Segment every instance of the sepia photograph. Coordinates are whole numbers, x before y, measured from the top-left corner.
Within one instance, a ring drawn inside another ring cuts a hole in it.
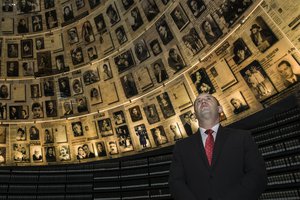
[[[102,65],[101,72],[100,74],[102,75],[101,78],[105,81],[110,79],[113,78],[113,74],[111,69],[109,61],[105,61]]]
[[[43,95],[41,95],[40,84],[32,84],[30,85],[31,93],[31,98],[39,98]]]
[[[45,37],[37,37],[39,38],[35,38],[35,42],[36,46],[35,44],[36,50],[40,50],[45,49],[44,38]]]
[[[169,131],[168,129],[169,134],[173,140],[174,141],[176,141],[182,139],[183,137],[182,133],[179,126],[177,122],[175,122],[169,125]]]
[[[107,31],[107,27],[105,22],[103,14],[102,13],[98,15],[94,18],[94,21],[96,25],[97,31],[101,34],[102,34]]]
[[[144,124],[140,124],[140,125],[134,127],[135,132],[137,137],[138,137],[140,147],[142,150],[148,148],[152,147],[151,146],[151,142],[150,144],[148,133]]]
[[[19,19],[17,27],[17,31],[19,34],[28,33],[29,31],[29,25],[28,18],[22,18],[20,19]]]
[[[115,29],[115,33],[118,41],[120,45],[125,44],[123,43],[127,42],[128,39],[127,38],[126,32],[122,24],[120,27],[119,25],[119,27]]]
[[[129,107],[129,112],[132,122],[135,122],[143,119],[143,117],[139,106],[138,105],[130,108]]]
[[[58,81],[59,90],[60,94],[60,97],[71,97],[71,91],[70,86],[69,77],[61,77],[63,78],[59,78]]]
[[[55,147],[53,146],[46,146],[48,147],[44,147],[46,162],[56,162],[56,158]]]
[[[22,62],[21,64],[23,71],[23,76],[34,76],[35,71],[36,73],[35,65],[34,61],[24,61],[26,62]]]
[[[83,54],[82,49],[81,47],[78,47],[70,51],[71,56],[73,65],[77,65],[85,63],[84,62],[84,58]]]
[[[14,162],[26,163],[30,162],[29,145],[30,144],[24,143],[13,143],[12,146],[12,158]]]
[[[95,143],[97,156],[99,157],[103,157],[107,156],[107,152],[106,150],[105,143],[102,141],[98,141],[100,142]]]
[[[200,69],[190,75],[192,81],[198,92],[198,94],[205,93],[207,93],[212,94],[216,92],[216,90],[213,85],[209,77],[206,72],[205,68],[200,68]]]
[[[126,123],[125,116],[123,111],[118,111],[113,113],[113,117],[115,124],[116,125],[120,125]]]
[[[29,139],[32,140],[40,140],[40,130],[36,127],[38,126],[33,125],[31,126],[29,126]]]
[[[128,50],[120,54],[114,58],[114,61],[118,69],[118,72],[121,73],[125,71],[134,66],[135,66],[135,63],[134,58],[132,54],[131,49]]]
[[[95,39],[92,26],[90,22],[89,21],[85,21],[83,24],[81,29],[82,33],[81,36],[82,34],[82,38],[85,43],[87,43],[87,44],[95,41]]]
[[[168,62],[169,66],[174,72],[174,74],[179,72],[180,71],[184,68],[186,67],[185,61],[184,60],[177,46],[173,46],[173,47],[169,49],[168,56]]]
[[[121,82],[126,98],[130,98],[138,94],[138,91],[136,86],[135,81],[132,75],[132,73],[130,73],[125,75],[120,78]]]
[[[234,91],[236,92],[232,93],[226,98],[231,108],[233,113],[236,115],[245,111],[249,109],[249,106],[246,101],[243,95],[240,91]]]
[[[160,12],[158,7],[155,1],[156,0],[142,0],[140,3],[146,17],[148,21],[149,22],[153,20],[159,13]]]
[[[92,106],[95,105],[99,104],[103,102],[101,91],[99,86],[92,86],[94,87],[90,88],[89,95],[90,93],[90,103]]]
[[[122,5],[125,10],[127,10],[134,4],[134,0],[122,0],[121,3],[122,1]]]
[[[158,40],[159,39],[155,39],[151,41],[150,44],[149,44],[153,54],[155,56],[159,55],[162,51],[162,49]]]
[[[98,82],[100,79],[99,75],[98,70],[97,68],[92,68],[90,69],[86,70],[88,71],[84,71],[82,77],[83,77],[83,81],[85,85],[88,85]]]
[[[247,46],[242,38],[238,38],[233,44],[233,58],[234,62],[238,65],[242,63],[245,60],[251,56],[252,54],[250,50]]]
[[[130,134],[129,130],[127,125],[123,125],[116,128],[116,132],[118,140],[119,148],[121,152],[127,152],[132,151],[134,150]]]
[[[165,132],[163,126],[160,126],[150,129],[151,132],[156,145],[156,146],[160,146],[164,144],[168,143],[168,140]]]
[[[90,8],[93,9],[97,7],[99,4],[100,6],[101,0],[88,0]]]
[[[67,29],[68,40],[70,45],[73,44],[77,43],[79,40],[78,31],[77,33],[77,29],[78,28],[74,27],[72,28],[68,30]]]
[[[19,62],[17,61],[7,61],[7,69],[6,73],[7,77],[18,77],[19,75]]]
[[[207,15],[205,19],[201,24],[201,29],[205,39],[208,44],[211,45],[215,43],[222,35],[223,34],[222,30],[221,30],[216,22],[211,15]]]
[[[55,91],[54,90],[54,79],[52,78],[48,78],[50,79],[43,79],[43,86],[44,96],[48,97],[50,96],[54,96]]]
[[[16,6],[17,10],[17,14],[27,14],[33,12],[40,12],[41,10],[40,4],[40,0],[17,0]]]
[[[72,101],[71,100],[69,101],[64,101],[62,102],[62,106],[63,116],[66,117],[67,117],[74,114]]]
[[[293,55],[287,55],[282,58],[275,63],[275,69],[278,73],[280,76],[281,80],[283,83],[285,87],[289,87],[299,82],[300,82],[300,70],[299,63],[295,60]]]
[[[0,120],[6,120],[7,118],[7,104],[5,103],[0,102]],[[1,125],[0,127],[0,134],[1,132]],[[1,139],[1,133],[0,135],[0,141]]]
[[[153,64],[152,62],[151,67],[154,73],[155,78],[157,83],[161,83],[169,78],[168,74],[163,63],[162,59],[160,59],[156,60]]]
[[[135,54],[137,58],[140,62],[140,63],[144,61],[150,57],[150,53],[146,44],[144,40],[145,39],[139,39],[141,40],[137,40],[134,42],[134,46]]]
[[[14,43],[7,43],[7,54],[8,58],[18,58],[19,54],[19,45]]]
[[[82,83],[81,78],[73,78],[71,81],[72,89],[72,93],[73,97],[75,95],[82,94],[83,92],[83,87]]]
[[[203,1],[201,0],[188,0],[187,3],[188,6],[191,12],[195,18],[201,17],[199,16],[205,11],[206,7]]]
[[[138,8],[139,7],[136,7],[131,10],[130,15],[128,18],[128,20],[132,30],[135,31],[137,31],[144,23],[142,17]]]
[[[182,39],[183,42],[185,46],[190,53],[190,54],[194,56],[200,52],[204,47],[204,45],[201,40],[198,33],[197,32],[195,28],[191,28],[188,33],[183,36]]]
[[[42,15],[34,15],[36,16],[32,16],[32,28],[33,32],[38,32],[43,30],[43,22]]]
[[[111,122],[110,118],[105,118],[107,119],[102,119],[97,121],[99,130],[102,137],[104,137],[108,136],[113,135],[112,125]]]
[[[109,150],[107,150],[109,154],[110,155],[114,155],[119,154],[119,149],[118,151],[117,142],[115,141],[111,140],[107,142],[107,147],[108,147],[107,149]]]
[[[198,120],[196,119],[196,115],[190,111],[186,112],[180,115],[180,118],[183,126],[185,130],[187,136],[191,136],[192,135],[198,131]]]
[[[62,145],[58,146],[58,159],[61,161],[67,161],[71,160],[70,151],[69,145],[67,144]]]
[[[73,122],[71,123],[73,135],[75,137],[79,137],[84,135],[82,124],[82,122],[80,121],[76,121],[78,122]]]
[[[52,68],[51,55],[51,51],[44,51],[42,52],[37,52],[37,66],[38,72],[35,74],[38,76],[40,76],[52,74]]]
[[[181,6],[180,3],[171,11],[171,13],[170,14],[175,24],[179,31],[182,31],[189,23],[190,22],[188,17],[187,16],[185,12]]]
[[[58,23],[56,10],[50,10],[52,11],[45,12],[46,23],[47,29],[50,29],[58,27]]]
[[[169,93],[165,92],[157,96],[156,97],[156,98],[160,107],[164,117],[166,119],[174,115],[175,115],[175,111],[172,104],[168,94]]]
[[[169,26],[166,21],[165,17],[160,18],[155,24],[156,28],[156,29],[160,38],[161,39],[163,44],[166,45],[171,42],[174,38],[173,34],[170,29]]]
[[[41,162],[43,161],[43,157],[42,150],[41,146],[33,145],[29,147],[31,148],[30,149],[31,157],[33,162]]]
[[[9,83],[0,83],[0,100],[7,100],[11,99],[11,84]]]
[[[45,101],[46,112],[46,116],[49,117],[57,117],[57,104],[56,100],[49,100]]]
[[[76,103],[77,107],[77,112],[80,113],[88,112],[88,104],[87,100],[85,96],[81,97],[79,97],[75,98]]]
[[[33,56],[33,40],[31,39],[27,39],[25,40],[21,40],[21,57],[24,58],[32,58]]]
[[[157,111],[156,106],[155,104],[150,104],[150,105],[143,107],[144,111],[146,115],[147,120],[149,124],[153,124],[160,121],[160,119]]]
[[[106,8],[106,14],[110,22],[111,26],[113,26],[119,22],[120,21],[120,17],[116,6],[114,2],[112,4],[108,4],[110,5]]]
[[[13,8],[14,4],[13,0],[6,0],[2,2],[2,11],[5,12],[13,12]]]
[[[26,141],[27,137],[26,127],[24,126],[17,126],[16,128],[17,132],[16,130],[16,135],[15,137],[16,141]]]
[[[44,117],[43,104],[39,102],[33,102],[31,106],[32,116],[33,119],[43,118]]]

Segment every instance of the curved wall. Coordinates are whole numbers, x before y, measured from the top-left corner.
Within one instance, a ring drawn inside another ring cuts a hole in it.
[[[128,1],[102,1],[92,7],[89,0],[84,5],[77,1],[48,1],[24,1],[36,2],[38,6],[21,6],[18,1],[11,11],[9,7],[3,6],[0,42],[1,67],[0,92],[1,105],[0,148],[3,158],[0,162],[5,165],[34,165],[88,161],[117,157],[174,144],[176,140],[186,137],[196,130],[197,123],[192,112],[192,103],[198,93],[207,92],[214,94],[219,100],[224,109],[222,125],[226,125],[252,114],[277,101],[285,95],[296,89],[298,80],[293,83],[289,83],[285,73],[277,66],[283,61],[290,63],[293,74],[300,74],[300,61],[297,37],[297,21],[293,20],[300,9],[299,3],[287,3],[267,1],[200,1],[160,1],[156,0]],[[69,7],[74,15],[63,15]],[[53,156],[46,155],[53,151]]]

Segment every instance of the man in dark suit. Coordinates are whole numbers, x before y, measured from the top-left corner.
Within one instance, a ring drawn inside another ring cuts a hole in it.
[[[281,76],[283,80],[284,85],[287,87],[294,84],[300,81],[300,74],[296,74],[293,72],[292,65],[286,60],[282,60],[277,66],[277,70]]]
[[[216,98],[207,93],[198,95],[194,103],[194,108],[200,127],[196,133],[185,139],[177,142],[174,148],[172,165],[171,165],[169,181],[171,194],[177,200],[256,200],[264,190],[266,185],[266,172],[263,160],[249,132],[245,131],[227,128],[220,126],[219,121],[219,115],[223,110]]]

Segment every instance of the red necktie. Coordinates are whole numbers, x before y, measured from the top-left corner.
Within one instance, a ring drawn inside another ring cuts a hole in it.
[[[208,136],[205,143],[205,148],[206,154],[208,161],[209,165],[211,165],[213,152],[214,144],[214,138],[212,134],[214,131],[210,129],[207,129],[205,132]]]

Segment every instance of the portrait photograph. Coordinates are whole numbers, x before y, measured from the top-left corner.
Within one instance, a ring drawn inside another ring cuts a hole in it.
[[[78,47],[70,51],[71,56],[73,65],[77,65],[85,63],[84,62],[84,58],[83,54],[82,49],[81,47]]]
[[[85,21],[82,26],[81,31],[82,31],[81,35],[83,40],[86,44],[88,44],[95,41],[95,39],[93,29],[91,23],[89,21]]]
[[[156,28],[156,29],[161,40],[164,45],[166,45],[171,42],[174,38],[173,34],[170,29],[168,23],[167,25],[167,20],[166,22],[165,17],[160,18],[155,24]]]
[[[252,62],[240,71],[240,73],[247,84],[258,101],[262,101],[268,98],[277,93],[277,91],[272,82],[261,65],[257,60],[255,60]]]
[[[216,92],[216,90],[211,81],[207,73],[206,72],[205,68],[200,68],[200,69],[190,75],[192,81],[198,93],[199,94],[203,93],[207,93],[212,94]]]
[[[60,102],[62,103],[62,109],[63,107],[62,111],[63,117],[67,117],[72,115],[74,114],[73,105],[71,100],[68,100]]]
[[[190,111],[186,112],[180,115],[180,118],[183,126],[185,130],[187,136],[191,136],[192,134],[196,133],[196,130],[197,132],[199,126],[198,124],[198,120],[196,119],[196,115]]]
[[[75,98],[76,103],[77,107],[77,112],[80,113],[88,112],[88,104],[87,100],[85,96],[81,97],[79,97]]]
[[[148,21],[149,22],[153,20],[159,13],[160,12],[158,7],[155,1],[156,0],[143,0],[140,2],[145,15]]]
[[[23,71],[23,76],[34,76],[34,74],[36,71],[35,67],[35,63],[32,61],[24,61],[26,62],[22,62],[21,64]]]
[[[168,143],[168,139],[167,137],[164,129],[163,126],[160,126],[150,129],[152,136],[155,142],[156,146],[160,146],[164,144]]]
[[[162,59],[160,59],[156,60],[153,64],[152,62],[151,67],[152,69],[157,83],[161,83],[169,78],[168,74],[166,70],[163,62]]]
[[[144,111],[146,115],[147,120],[149,124],[153,124],[160,121],[160,119],[157,111],[156,106],[155,104],[150,104],[150,105],[143,107]]]
[[[221,29],[220,29],[218,25],[211,15],[208,15],[201,24],[200,26],[202,33],[203,34],[206,41],[209,45],[212,45],[221,37],[223,33]]]
[[[55,124],[57,125],[53,126],[53,129],[54,139],[56,143],[62,143],[67,142],[67,132],[66,127],[65,125]]]
[[[6,120],[7,118],[7,104],[5,103],[0,102],[0,120]],[[0,139],[1,137],[1,136],[0,134]],[[0,127],[1,129],[1,125]],[[1,133],[1,130],[0,132]]]
[[[225,59],[222,59],[209,69],[209,70],[212,76],[215,80],[219,88],[223,91],[229,88],[238,82],[236,78],[228,64]]]
[[[174,115],[175,115],[175,111],[170,99],[170,98],[167,92],[165,92],[157,96],[156,97],[156,98],[160,107],[164,117],[166,119]]]
[[[175,123],[171,123],[168,127],[168,135],[170,135],[173,140],[173,141],[177,141],[183,138],[183,136],[180,128],[177,122],[173,122]]]
[[[153,54],[155,56],[159,55],[162,51],[162,49],[158,40],[159,39],[155,39],[151,41],[150,44],[149,44]]]
[[[74,20],[74,13],[72,8],[72,4],[64,4],[66,5],[62,6],[62,10],[64,22],[66,22]],[[67,23],[64,23],[65,26]]]
[[[131,51],[130,49],[120,54],[114,58],[114,61],[118,69],[118,72],[121,73],[125,71],[134,66],[135,66],[135,62]]]
[[[144,61],[148,58],[150,57],[150,53],[146,44],[144,40],[145,39],[139,39],[141,40],[136,40],[134,43],[134,48],[135,54],[137,58],[140,62],[140,63]]]
[[[18,58],[19,54],[19,45],[17,44],[11,43],[7,43],[7,54],[8,58]]]
[[[117,146],[117,142],[113,140],[109,140],[111,141],[106,142],[107,148],[108,146],[107,150],[109,155],[114,155],[119,154],[119,151]]]
[[[46,116],[49,117],[57,117],[57,101],[55,100],[49,100],[45,101],[46,112]]]
[[[44,79],[43,82],[43,92],[44,96],[48,97],[50,96],[54,96],[54,81],[51,77],[50,79]]]
[[[20,126],[18,125],[15,130],[14,133],[16,134],[15,136],[15,140],[18,141],[26,141],[27,137],[26,126]]]
[[[122,1],[122,5],[125,10],[127,10],[134,4],[134,0],[122,0],[121,3]]]
[[[89,69],[86,71],[84,71],[82,77],[83,77],[83,81],[85,85],[88,85],[98,82],[100,79],[98,71],[98,69],[97,68],[91,69],[93,68]]]
[[[110,79],[113,78],[113,74],[111,69],[109,61],[105,61],[102,65],[100,74],[102,79],[103,80],[105,81]]]
[[[36,46],[35,44],[36,50],[40,50],[45,49],[44,38],[42,37],[37,37],[39,38],[35,38],[35,42]]]
[[[79,10],[85,6],[85,1],[83,0],[77,0],[75,1],[77,10]]]
[[[101,34],[102,34],[107,31],[107,27],[105,22],[103,14],[102,13],[98,15],[94,18],[94,21],[96,25],[97,31]]]
[[[129,111],[128,109],[132,122],[135,122],[143,119],[142,113],[139,106],[138,105],[130,108],[129,107]]]
[[[61,144],[63,145],[58,146],[58,160],[62,161],[62,162],[71,160],[71,155],[69,145],[65,144]]]
[[[73,135],[75,137],[83,136],[84,135],[83,128],[81,121],[76,121],[78,122],[73,122],[71,123]]]
[[[106,14],[110,22],[110,25],[113,26],[119,22],[120,21],[120,17],[116,6],[115,3],[111,3],[113,4],[109,4],[109,5],[106,9]]]
[[[25,14],[33,12],[40,12],[41,10],[40,4],[40,0],[17,0],[17,5],[16,3],[17,10],[17,14]]]
[[[146,129],[146,126],[144,124],[140,124],[140,125],[134,127],[135,133],[139,141],[139,143],[140,149],[144,149],[152,147],[151,146],[151,142],[150,144],[148,133]]]
[[[41,162],[43,161],[43,157],[42,150],[41,146],[33,145],[34,146],[30,146],[30,150],[31,156],[33,162]]]
[[[102,0],[88,0],[90,8],[91,9],[93,9],[99,5],[100,5],[101,1]]]
[[[91,46],[93,47],[89,47],[87,50],[87,54],[90,62],[91,61],[98,59],[97,49],[96,46]]]
[[[40,84],[32,84],[30,85],[31,93],[31,98],[40,98],[41,97],[41,93]]]
[[[205,47],[200,38],[198,33],[197,32],[195,28],[191,28],[187,34],[183,35],[182,40],[187,50],[189,51],[190,55],[195,56],[197,54]]]
[[[105,145],[106,144],[102,141],[95,143],[97,155],[99,157],[103,157],[107,156],[107,151]]]
[[[58,27],[58,23],[56,10],[50,10],[52,11],[45,12],[46,23],[47,29],[50,29]]]
[[[118,140],[119,148],[121,152],[127,152],[132,151],[134,150],[133,146],[132,141],[129,130],[127,125],[123,125],[116,128],[116,132]]]
[[[6,162],[6,147],[0,147],[0,164],[5,164]]]
[[[46,162],[56,162],[56,158],[55,147],[53,146],[46,146],[48,147],[44,147],[45,157],[46,158]]]
[[[33,40],[31,39],[27,39],[25,40],[21,40],[21,57],[24,58],[32,58],[33,56]]]
[[[69,97],[71,96],[71,92],[70,85],[69,77],[61,77],[63,78],[59,78],[58,81],[60,96],[61,97]]]
[[[166,5],[171,1],[169,0],[161,0],[161,2],[165,5]]]
[[[40,140],[40,132],[39,128],[36,127],[38,126],[32,125],[30,126],[29,127],[29,132],[28,130],[29,134],[29,139],[32,140]]]
[[[31,106],[32,116],[33,119],[43,118],[44,116],[43,103],[37,102],[33,102]]]
[[[117,28],[115,30],[116,37],[120,45],[121,45],[128,41],[125,29],[124,28],[122,24],[121,26],[120,26]]]
[[[9,106],[9,116],[10,120],[25,119],[27,119],[29,116],[29,110],[28,106],[16,105],[12,105],[14,106]]]
[[[19,75],[19,62],[17,61],[7,61],[7,69],[6,73],[7,77],[18,77]]]
[[[240,91],[235,91],[235,92],[230,94],[226,99],[233,113],[236,115],[245,111],[249,109],[249,106],[246,101],[243,95]]]
[[[184,60],[180,52],[179,48],[176,45],[169,49],[167,56],[168,54],[168,58],[167,58],[169,66],[174,72],[174,74],[179,72],[180,71],[184,68],[186,67],[185,61]]]
[[[121,82],[126,98],[130,98],[138,94],[138,92],[134,78],[133,79],[132,73],[130,73],[125,75],[120,78]]]
[[[32,16],[32,28],[33,32],[38,32],[43,30],[43,22],[42,15],[34,15],[36,16]]]
[[[28,163],[30,162],[29,145],[28,143],[13,143],[12,146],[12,158],[14,162],[19,163]]]
[[[7,100],[11,99],[11,84],[9,83],[0,83],[0,100]]]
[[[113,117],[115,124],[116,125],[120,125],[126,123],[125,116],[123,111],[118,111],[113,113]]]
[[[251,56],[252,54],[250,50],[247,46],[243,39],[242,38],[238,38],[233,44],[233,58],[234,62],[238,65],[242,63],[245,60]]]
[[[20,18],[18,22],[17,28],[17,32],[20,34],[28,33],[29,31],[29,25],[28,18]]]
[[[47,75],[51,74],[52,72],[52,68],[51,55],[51,51],[46,51],[42,52],[37,52],[37,65],[38,71],[36,75],[38,76]]]
[[[79,161],[84,159],[95,158],[95,156],[93,144],[87,143],[83,143],[85,144],[82,144],[74,146],[74,148],[77,160],[79,160]]]
[[[188,0],[187,3],[188,6],[191,12],[195,18],[201,17],[199,16],[205,11],[206,7],[203,1],[201,0]]]
[[[45,9],[49,9],[55,7],[55,0],[44,0],[44,7]]]
[[[90,97],[90,103],[92,106],[95,105],[99,104],[103,102],[101,91],[99,86],[96,85],[96,86],[91,87],[89,91]]]
[[[128,21],[131,27],[132,31],[137,31],[144,23],[142,17],[138,8],[139,7],[136,7],[132,9],[128,18]]]
[[[259,50],[259,51],[263,52],[267,51],[270,47],[278,41],[278,39],[277,37],[264,20],[261,16],[258,16],[253,23],[250,29],[250,37],[253,43]]]
[[[13,12],[13,8],[14,4],[13,0],[6,0],[2,2],[2,11],[5,12]]]
[[[185,12],[181,6],[180,3],[171,11],[171,13],[170,14],[175,24],[179,31],[181,31],[188,25],[190,21]]]
[[[111,122],[110,118],[104,118],[106,119],[102,119],[97,121],[99,130],[102,137],[104,137],[108,136],[113,135],[112,125]]]
[[[77,43],[79,40],[77,29],[78,28],[74,27],[72,28],[67,31],[68,39],[70,45]]]
[[[71,81],[72,89],[71,91],[73,96],[75,95],[82,94],[83,92],[83,85],[81,79],[82,78],[73,78]]]
[[[54,74],[64,72],[66,72],[70,70],[68,65],[67,67],[65,63],[64,55],[62,54],[63,55],[59,55],[55,56],[55,59],[56,69],[52,70],[54,71]]]

